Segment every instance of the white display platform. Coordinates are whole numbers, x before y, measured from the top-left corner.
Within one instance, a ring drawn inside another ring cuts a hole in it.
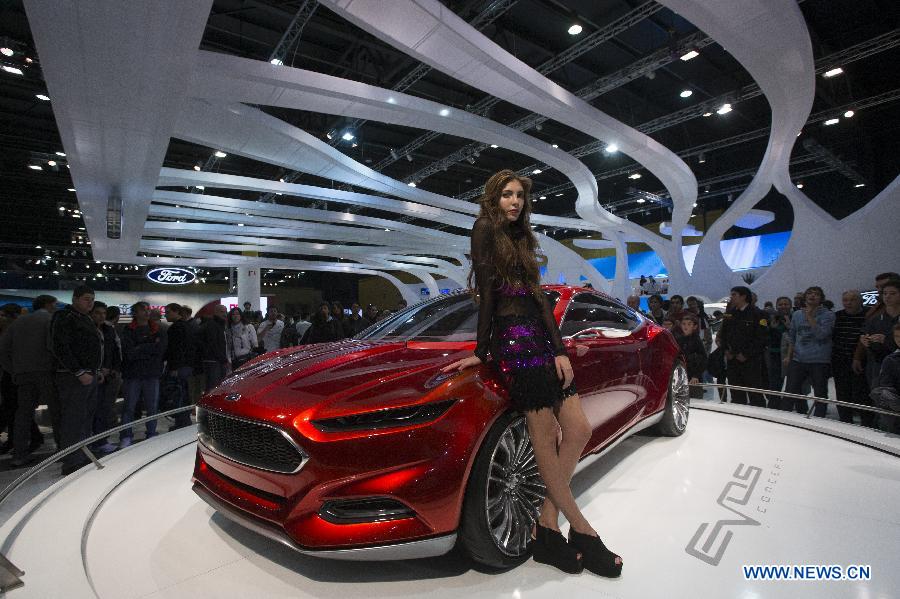
[[[193,432],[188,429],[164,435],[105,458],[103,470],[86,469],[59,482],[26,505],[0,529],[4,553],[25,572],[25,587],[9,592],[8,597],[62,598],[337,597],[341,599],[393,597],[554,597],[693,598],[864,597],[868,599],[896,597],[900,582],[900,457],[821,433],[750,417],[768,412],[757,408],[701,403],[692,412],[688,430],[681,438],[632,437],[578,473],[573,483],[579,502],[610,547],[622,555],[625,565],[620,580],[601,579],[587,572],[573,577],[531,561],[509,572],[482,572],[457,555],[416,561],[371,563],[331,561],[301,555],[219,517],[192,493],[190,479],[194,461]],[[742,564],[870,565],[869,581],[754,581],[743,578]],[[828,424],[858,435],[862,428],[833,422]],[[718,521],[719,534],[703,548]],[[881,434],[888,445],[897,438]],[[802,417],[784,413],[788,421]]]

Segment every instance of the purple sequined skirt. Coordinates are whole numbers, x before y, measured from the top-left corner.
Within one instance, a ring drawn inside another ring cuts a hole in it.
[[[560,405],[564,399],[577,393],[574,380],[565,390],[557,375],[553,347],[541,321],[536,316],[497,316],[496,324],[497,340],[496,344],[495,363],[504,384],[508,391],[513,407],[520,411],[536,410]]]

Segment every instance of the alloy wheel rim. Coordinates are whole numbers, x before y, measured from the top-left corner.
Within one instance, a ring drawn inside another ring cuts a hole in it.
[[[530,541],[532,528],[537,518],[546,493],[546,488],[540,476],[524,417],[520,416],[511,422],[503,432],[495,446],[491,457],[486,497],[485,514],[492,537],[499,550],[506,555],[515,557],[527,552]]]
[[[686,370],[683,365],[678,364],[673,373],[671,387],[673,420],[678,431],[683,431],[686,427],[689,415],[690,391]]]

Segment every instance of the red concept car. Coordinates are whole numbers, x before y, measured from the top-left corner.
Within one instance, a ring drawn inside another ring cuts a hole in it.
[[[530,530],[545,493],[522,415],[513,411],[490,365],[442,374],[439,369],[473,351],[478,311],[469,294],[459,293],[416,304],[368,328],[351,340],[284,349],[249,362],[202,399],[198,409],[199,438],[193,482],[195,492],[222,515],[306,554],[339,559],[382,560],[435,556],[448,552],[457,544],[476,561],[498,568],[513,567],[530,556]],[[685,430],[689,411],[688,378],[673,335],[622,304],[594,290],[546,285],[572,362],[583,407],[595,430],[582,458],[601,453],[636,431],[652,426],[662,435],[677,436]]]

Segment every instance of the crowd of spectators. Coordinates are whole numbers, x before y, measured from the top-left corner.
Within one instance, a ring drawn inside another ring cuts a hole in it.
[[[271,306],[264,317],[247,302],[242,309],[216,305],[207,317],[195,317],[191,308],[173,302],[158,311],[142,300],[131,306],[131,322],[120,324],[120,309],[96,300],[93,289],[81,285],[73,291],[71,303],[59,310],[57,298],[46,294],[35,298],[28,314],[12,303],[0,308],[0,431],[8,433],[0,452],[12,452],[11,468],[23,467],[35,461],[34,453],[46,442],[35,420],[37,407],[46,405],[56,449],[64,449],[108,430],[163,411],[196,403],[202,392],[211,390],[240,365],[267,352],[304,344],[335,341],[353,336],[392,313],[369,303],[364,312],[357,302],[347,311],[340,302],[323,302],[310,320],[308,314],[286,315]],[[130,446],[136,432],[130,427],[119,431],[116,444],[108,436],[92,443],[90,448],[100,456]],[[69,474],[89,463],[83,452],[77,451],[62,458],[62,474]],[[183,411],[169,420],[168,431],[192,424],[189,411]],[[145,439],[158,434],[156,418],[144,423]],[[406,307],[402,300],[397,309]]]
[[[837,311],[820,286],[813,286],[791,297],[783,296],[758,308],[756,295],[746,286],[733,287],[715,339],[716,349],[712,353],[713,327],[699,298],[674,295],[665,300],[658,294],[649,295],[646,316],[672,331],[681,346],[687,361],[688,376],[693,384],[704,381],[805,396],[811,391],[814,397],[829,399],[829,379],[834,378],[834,399],[851,404],[873,406],[900,413],[900,323],[900,274],[887,272],[876,276],[877,302],[866,310],[859,290],[845,290],[841,297],[842,309]],[[807,399],[731,389],[731,402],[805,413],[810,407]],[[877,427],[888,432],[900,433],[900,418],[839,404],[836,411],[841,421]],[[813,410],[815,416],[826,416],[828,405],[817,401]],[[640,297],[634,294],[626,303],[635,310],[640,310]],[[700,391],[692,388],[693,397],[700,396]]]

